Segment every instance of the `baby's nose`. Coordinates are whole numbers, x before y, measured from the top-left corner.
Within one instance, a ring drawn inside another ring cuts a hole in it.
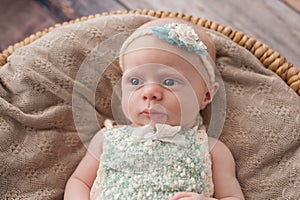
[[[142,95],[142,99],[145,100],[153,100],[158,101],[162,99],[163,97],[163,93],[162,89],[163,90],[160,85],[155,84],[152,84],[144,86],[144,89]]]

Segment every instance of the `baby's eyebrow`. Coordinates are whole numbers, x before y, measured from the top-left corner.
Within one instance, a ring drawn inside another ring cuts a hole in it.
[[[141,70],[131,70],[127,72],[125,70],[125,72],[122,77],[133,76],[133,75],[136,76],[140,76],[146,74]]]
[[[173,71],[161,71],[163,72],[159,72],[158,71],[159,75],[164,76],[179,77],[178,78],[184,77],[181,73]]]
[[[151,70],[153,69],[150,68],[155,67],[155,69],[152,70],[155,70],[155,72],[159,73],[174,74],[181,74],[180,72],[176,70],[171,67],[164,65],[158,64],[162,66],[156,67],[155,63],[153,64],[146,64],[148,65],[143,67],[143,65],[139,66],[138,67],[138,68],[126,70],[125,71],[124,75],[125,74],[140,73],[145,74],[145,70],[146,71],[150,69]]]
[[[184,77],[184,75],[179,71],[172,68],[168,69],[169,68],[161,68],[163,69],[158,69],[157,72],[158,73],[162,75],[168,75],[180,77]]]

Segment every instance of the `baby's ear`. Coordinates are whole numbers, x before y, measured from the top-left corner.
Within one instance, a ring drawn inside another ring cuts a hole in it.
[[[215,82],[211,84],[208,89],[205,95],[205,96],[204,100],[200,106],[200,108],[201,110],[205,108],[207,105],[208,104],[213,100],[213,98],[217,92],[219,88],[219,83],[217,82]]]
[[[209,88],[211,100],[210,100],[211,102],[213,98],[217,92],[219,88],[219,83],[217,82],[215,82],[211,84]]]

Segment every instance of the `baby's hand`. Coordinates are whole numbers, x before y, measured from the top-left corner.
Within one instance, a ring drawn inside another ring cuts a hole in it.
[[[170,198],[168,199],[171,200],[218,200],[214,198],[208,198],[203,195],[192,192],[179,192],[177,193],[173,196]]]

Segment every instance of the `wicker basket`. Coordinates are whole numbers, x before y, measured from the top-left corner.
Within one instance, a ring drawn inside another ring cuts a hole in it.
[[[31,35],[20,42],[10,46],[0,54],[0,66],[3,66],[7,61],[7,57],[13,53],[18,47],[24,46],[43,36],[43,35],[56,28],[62,26],[75,23],[100,16],[110,15],[115,14],[129,14],[127,13],[136,14],[147,15],[159,18],[168,17],[175,17],[184,19],[189,21],[193,23],[219,32],[225,35],[233,41],[248,50],[259,59],[264,66],[270,70],[276,73],[283,80],[300,96],[300,74],[296,66],[286,60],[286,58],[282,56],[277,52],[273,50],[266,45],[260,42],[255,39],[248,36],[242,32],[235,30],[231,28],[206,19],[201,18],[192,16],[185,14],[176,12],[164,11],[142,10],[131,10],[129,11],[117,11],[87,16],[67,22],[61,24],[57,24],[42,31]]]
[[[134,28],[146,21],[150,20],[149,16],[160,18],[167,17],[177,17],[221,33],[214,38],[220,55],[218,62],[226,88],[226,102],[225,112],[216,109],[215,113],[226,121],[224,124],[218,120],[212,124],[223,132],[220,138],[230,149],[236,161],[236,174],[246,199],[299,199],[300,184],[300,134],[300,107],[298,102],[300,93],[300,74],[296,67],[266,45],[240,32],[208,20],[179,13],[165,11],[136,10],[105,13],[85,17],[54,26],[30,36],[21,42],[9,47],[0,56],[0,75],[0,136],[1,161],[0,168],[0,199],[62,199],[66,182],[86,152],[85,144],[103,125],[104,119],[113,117],[111,100],[115,85],[122,75],[116,60],[107,71],[103,83],[90,81],[89,76],[85,76],[83,82],[75,78],[83,61],[104,37],[94,37],[98,34],[87,34],[93,28],[101,28],[112,24],[112,30],[103,28],[103,35],[119,33],[119,28],[129,20],[128,27]],[[73,110],[77,106],[80,112],[77,116],[83,119],[82,124],[74,123],[76,119]],[[104,60],[96,55],[90,59],[96,62],[86,67],[94,66]],[[73,103],[74,91],[80,98],[80,104]],[[94,82],[98,87],[92,96],[89,92]],[[64,33],[73,33],[81,39],[68,40],[70,35]],[[76,92],[73,87],[76,83],[85,86]],[[118,51],[106,51],[102,56],[111,55]],[[81,22],[79,29],[77,26],[59,27]],[[89,70],[92,77],[98,78],[96,71]],[[108,15],[120,15],[109,17],[101,17],[94,20],[87,19]],[[84,138],[79,137],[79,130],[84,130]],[[38,56],[22,57],[31,53]],[[128,14],[139,14],[139,16],[124,16]],[[16,50],[23,45],[23,51]],[[215,111],[207,110],[207,115]],[[40,41],[32,42],[43,36]],[[120,103],[113,108],[119,109]],[[250,55],[250,51],[258,60]],[[268,69],[262,69],[262,64]],[[138,18],[137,23],[133,18]],[[234,42],[242,47],[237,47]],[[69,44],[62,47],[61,44]],[[7,59],[14,51],[15,53]],[[290,87],[286,86],[284,80]],[[50,34],[45,34],[53,30]]]

